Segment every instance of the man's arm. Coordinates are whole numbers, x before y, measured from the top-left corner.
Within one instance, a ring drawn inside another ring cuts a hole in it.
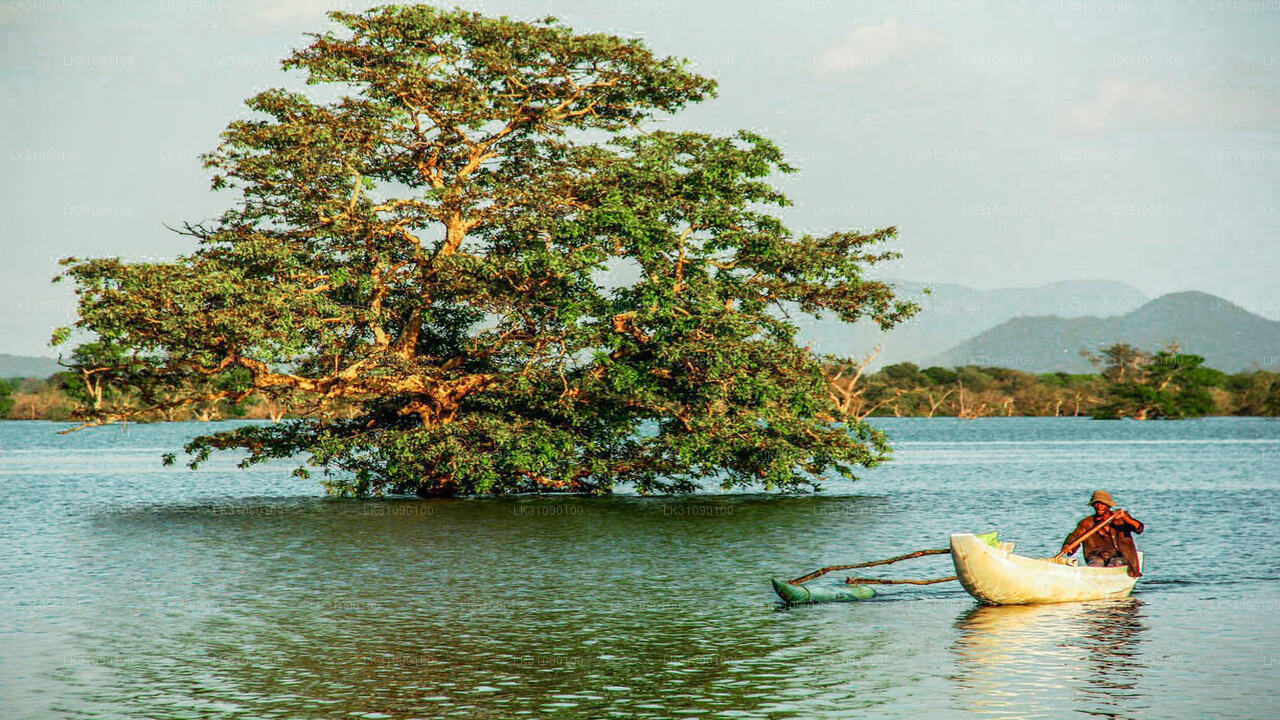
[[[1080,520],[1075,529],[1067,536],[1062,545],[1062,553],[1068,555],[1074,554],[1075,548],[1072,547],[1080,537],[1089,531],[1092,527],[1091,517],[1087,517]]]
[[[1123,510],[1116,510],[1117,519],[1113,522],[1117,524],[1122,524],[1126,526],[1133,532],[1141,534],[1145,528],[1144,524],[1133,517]]]

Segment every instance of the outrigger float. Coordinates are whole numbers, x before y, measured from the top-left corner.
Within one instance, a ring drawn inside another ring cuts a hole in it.
[[[775,591],[782,600],[790,604],[797,604],[827,602],[845,602],[869,599],[876,596],[875,590],[864,585],[853,585],[822,587],[811,587],[801,584],[788,582],[774,578],[771,582]]]

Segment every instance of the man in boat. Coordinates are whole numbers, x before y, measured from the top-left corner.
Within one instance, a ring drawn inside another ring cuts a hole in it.
[[[1142,533],[1145,525],[1117,507],[1107,491],[1097,489],[1091,497],[1089,503],[1094,509],[1094,515],[1081,519],[1076,527],[1065,539],[1062,548],[1063,555],[1074,554],[1078,542],[1083,547],[1085,560],[1088,566],[1097,567],[1127,566],[1129,576],[1141,577],[1138,557],[1132,533]],[[1107,523],[1096,532],[1089,532],[1102,523]]]

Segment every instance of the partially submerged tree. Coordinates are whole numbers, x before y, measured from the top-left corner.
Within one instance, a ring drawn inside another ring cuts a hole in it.
[[[422,495],[535,491],[607,492],[619,481],[649,492],[690,491],[703,480],[787,490],[814,487],[826,474],[877,463],[889,452],[884,438],[830,398],[822,359],[796,343],[797,328],[782,310],[833,314],[848,323],[867,316],[887,329],[916,310],[863,272],[896,253],[871,249],[896,231],[796,235],[768,211],[789,203],[767,180],[790,169],[775,144],[751,132],[723,138],[694,132],[644,132],[643,121],[713,95],[714,83],[689,71],[682,60],[656,57],[639,41],[572,32],[551,19],[530,23],[416,6],[331,14],[342,30],[319,35],[283,63],[343,95],[330,103],[276,88],[248,99],[253,117],[232,122],[206,164],[215,171],[214,187],[238,190],[240,201],[214,222],[185,226],[199,249],[170,263],[132,263],[113,258],[64,261],[81,298],[78,328],[128,356],[127,382],[151,410],[241,401],[257,393],[302,414],[298,419],[204,435],[187,446],[193,467],[220,448],[246,451],[245,463],[302,455],[327,472],[326,487],[340,493],[415,492]],[[138,410],[100,405],[87,419],[93,424],[122,420]]]
[[[12,396],[14,387],[4,380],[0,380],[0,419],[7,419],[13,410],[15,402]]]
[[[1157,353],[1148,353],[1123,343],[1118,343],[1103,350],[1100,355],[1085,355],[1098,367],[1107,383],[1105,403],[1091,413],[1095,418],[1108,419],[1122,418],[1147,419],[1198,417],[1214,412],[1216,404],[1208,389],[1226,383],[1226,376],[1219,371],[1203,366],[1204,358],[1198,355],[1182,353],[1175,342]]]
[[[1234,392],[1234,401],[1233,414],[1241,415],[1272,416],[1280,416],[1280,373],[1266,371],[1259,368],[1251,372],[1234,374],[1226,384]]]

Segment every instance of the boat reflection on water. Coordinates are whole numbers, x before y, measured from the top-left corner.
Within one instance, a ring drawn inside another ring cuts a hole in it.
[[[1041,605],[977,606],[962,613],[955,623],[959,634],[952,647],[957,659],[957,705],[971,712],[1001,717],[1062,717],[1077,713],[1122,719],[1143,711],[1148,705],[1139,686],[1145,668],[1140,647],[1146,628],[1141,599],[1131,597],[1113,600]]]

